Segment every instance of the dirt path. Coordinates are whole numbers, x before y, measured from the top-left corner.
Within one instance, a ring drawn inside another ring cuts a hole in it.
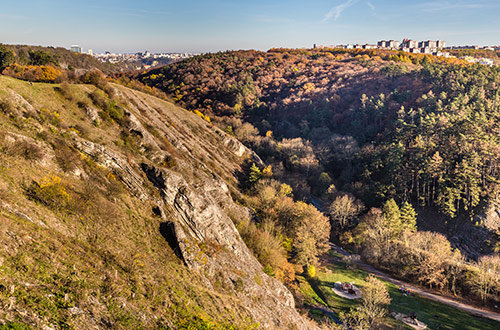
[[[353,260],[359,267],[370,273],[371,273],[384,280],[399,286],[406,284],[406,287],[410,289],[412,293],[414,293],[425,298],[445,304],[467,312],[473,315],[491,319],[500,322],[500,314],[478,308],[452,299],[450,298],[439,295],[428,290],[410,285],[404,282],[393,278],[389,275],[381,271],[376,269],[372,266],[364,263],[358,260]],[[351,256],[351,254],[334,244],[330,243],[331,248],[335,251],[344,256]]]

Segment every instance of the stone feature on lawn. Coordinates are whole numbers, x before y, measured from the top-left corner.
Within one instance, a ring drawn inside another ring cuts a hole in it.
[[[416,315],[407,315],[400,313],[391,313],[392,316],[398,320],[415,329],[422,330],[427,328],[427,325],[420,321],[416,318]]]
[[[343,298],[350,299],[358,299],[362,297],[362,295],[360,289],[355,286],[353,282],[349,283],[345,282],[347,283],[336,282],[334,285],[332,289],[337,295]]]

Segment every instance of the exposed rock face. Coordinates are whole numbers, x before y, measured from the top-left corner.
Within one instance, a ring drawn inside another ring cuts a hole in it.
[[[90,121],[94,122],[98,122],[100,121],[100,117],[99,116],[98,111],[95,107],[91,106],[86,106],[85,109],[86,114]]]
[[[127,160],[117,153],[114,152],[103,146],[95,144],[89,141],[76,139],[74,144],[76,148],[88,155],[96,159],[96,161],[102,165],[112,169],[120,176],[120,178],[129,189],[133,193],[140,199],[144,200],[144,199],[148,198],[143,188],[143,180],[142,178]]]
[[[266,329],[274,326],[283,327],[288,327],[295,323],[300,328],[307,328],[294,309],[294,301],[290,292],[277,281],[264,274],[259,263],[251,254],[239,235],[231,220],[218,205],[218,201],[226,201],[230,198],[223,187],[212,181],[208,181],[196,188],[189,187],[183,178],[173,172],[144,165],[143,167],[149,179],[161,190],[163,199],[166,205],[172,205],[176,220],[174,222],[176,237],[182,256],[188,267],[204,272],[210,283],[221,282],[223,291],[234,291],[240,299],[244,300],[254,317]],[[219,194],[220,200],[216,200],[213,196]]]
[[[8,91],[11,97],[11,99],[15,101],[17,106],[22,109],[23,114],[24,113],[34,114],[37,112],[36,111],[32,105],[22,96],[10,88]]]
[[[500,205],[498,205],[498,203],[493,202],[488,205],[483,216],[478,217],[477,221],[478,219],[483,224],[485,228],[489,230],[494,231],[498,230],[500,227]]]
[[[240,157],[245,156],[249,156],[256,164],[260,166],[264,166],[264,163],[258,155],[252,150],[248,148],[244,145],[239,140],[216,128],[215,131],[223,138],[223,142],[224,146],[236,155]]]
[[[140,108],[141,114],[148,118],[150,123],[179,150],[184,151],[175,171],[153,164],[148,158],[139,166],[132,159],[127,159],[107,147],[78,138],[74,140],[75,147],[84,153],[91,156],[100,164],[113,169],[125,184],[138,198],[155,200],[158,205],[153,211],[165,219],[166,230],[162,233],[187,266],[203,275],[205,281],[204,285],[218,292],[236,296],[262,329],[316,329],[296,311],[293,296],[284,285],[264,273],[261,265],[246,246],[229,216],[225,213],[224,209],[238,210],[242,216],[249,216],[249,210],[235,204],[229,193],[229,188],[220,175],[231,175],[238,167],[230,158],[231,153],[237,156],[252,155],[251,151],[238,142],[220,135],[200,118],[187,112],[179,115],[190,116],[183,121],[167,112],[162,113],[153,105],[148,103],[133,92],[121,90],[122,96],[134,100],[135,108],[126,115],[130,118],[129,130],[137,133],[143,145],[153,146],[153,153],[160,158],[170,154],[159,148],[154,136],[144,127],[136,110]],[[189,124],[194,121],[203,129],[202,133],[208,138],[204,141],[186,131]],[[211,159],[215,167],[220,167],[218,172],[198,160],[201,158]],[[160,192],[160,199],[150,194],[151,188]],[[193,166],[197,166],[201,169],[190,175]],[[261,160],[255,154],[255,161]],[[228,149],[220,147],[226,145]]]
[[[223,291],[235,293],[249,309],[255,320],[259,322],[263,328],[289,328],[308,329],[308,324],[295,312],[293,296],[283,285],[263,272],[261,266],[244,243],[231,220],[217,204],[231,199],[225,187],[212,180],[208,180],[196,187],[190,187],[181,176],[171,171],[157,168],[143,164],[143,169],[150,181],[160,190],[165,206],[172,206],[170,216],[174,218],[175,238],[183,259],[187,266],[204,274],[210,285],[214,286],[218,283]]]

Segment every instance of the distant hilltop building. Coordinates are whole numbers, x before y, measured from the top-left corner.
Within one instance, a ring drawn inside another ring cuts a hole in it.
[[[377,44],[378,47],[381,48],[387,48],[394,49],[399,47],[400,45],[398,41],[392,40],[388,40],[390,41],[379,41]]]
[[[70,49],[73,52],[78,53],[82,53],[82,48],[77,45],[72,45]]]
[[[93,50],[91,49],[88,50],[88,55],[93,56]]]
[[[424,41],[417,41],[410,39],[405,38],[402,42],[394,40],[384,40],[378,41],[376,45],[366,44],[362,45],[358,44],[350,44],[340,45],[334,46],[338,48],[351,49],[379,49],[398,50],[418,54],[430,54],[438,56],[449,57],[450,54],[441,50],[446,48],[446,42],[441,40],[434,41],[430,40]],[[318,46],[320,48],[324,48],[324,46]],[[315,47],[318,47],[316,44]]]
[[[381,48],[397,50],[402,50],[407,52],[428,54],[435,53],[442,49],[446,47],[446,42],[441,40],[434,41],[430,40],[424,41],[417,41],[410,39],[405,38],[401,43],[393,40],[387,41],[379,41],[377,45]]]

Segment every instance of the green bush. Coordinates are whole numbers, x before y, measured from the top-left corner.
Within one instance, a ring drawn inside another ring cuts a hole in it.
[[[6,324],[0,325],[0,330],[30,330],[32,329],[31,326],[24,324],[16,322],[12,322],[8,321]]]

